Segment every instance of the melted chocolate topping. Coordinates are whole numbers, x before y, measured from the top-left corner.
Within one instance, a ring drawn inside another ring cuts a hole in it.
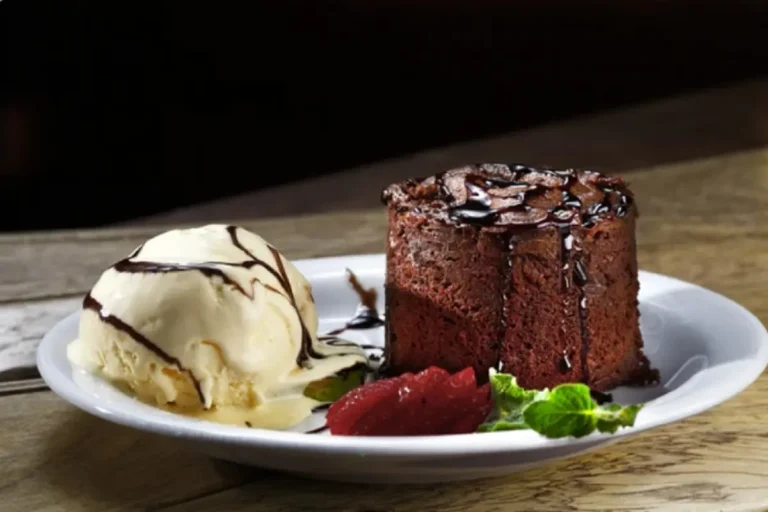
[[[302,336],[302,347],[297,359],[297,365],[307,368],[309,359],[322,359],[328,357],[315,350],[312,341],[312,337],[303,320],[287,275],[281,255],[275,248],[270,245],[269,249],[272,254],[277,266],[276,270],[265,262],[254,256],[237,238],[237,226],[228,226],[227,229],[233,244],[250,257],[252,262],[261,266],[267,270],[277,279],[291,303],[296,313],[300,323]],[[348,354],[337,354],[337,356],[350,355]]]
[[[366,308],[358,308],[358,311],[352,319],[346,323],[345,330],[362,330],[374,328],[382,326],[384,322],[377,311]]]
[[[506,212],[530,212],[532,208],[530,201],[544,193],[545,188],[540,185],[532,187],[526,177],[536,174],[551,178],[558,178],[561,195],[559,203],[548,208],[545,216],[528,221],[519,219],[510,227],[515,228],[510,233],[510,254],[514,245],[511,240],[519,229],[556,227],[560,238],[562,273],[561,284],[565,292],[574,284],[578,290],[578,311],[581,335],[581,356],[583,381],[588,383],[590,374],[588,362],[590,345],[590,338],[587,326],[587,299],[584,286],[589,282],[586,266],[581,256],[581,248],[576,244],[572,231],[572,226],[580,226],[588,230],[602,218],[611,215],[622,217],[627,214],[632,203],[632,197],[619,187],[621,180],[598,176],[595,185],[603,195],[602,199],[583,210],[583,202],[576,194],[573,188],[580,180],[575,170],[558,171],[533,169],[528,167],[516,166],[510,169],[511,178],[507,180],[485,177],[473,171],[464,178],[467,195],[465,202],[449,207],[449,218],[469,224],[488,225],[502,225],[501,219]],[[516,194],[517,201],[500,208],[493,208],[489,191],[493,189],[508,189],[514,186],[522,190]],[[565,354],[559,367],[564,374],[571,370],[571,360]],[[481,166],[476,166],[477,170],[482,170]]]
[[[584,286],[588,281],[588,277],[582,259],[576,259],[574,263],[574,279],[577,285],[579,294],[578,304],[577,304],[579,315],[582,342],[581,349],[581,354],[583,381],[588,382],[590,373],[588,362],[589,351],[591,342],[587,325],[587,299]]]
[[[516,237],[525,231],[532,229],[556,228],[560,239],[562,273],[561,286],[565,292],[575,286],[578,291],[577,309],[581,328],[581,361],[584,382],[590,380],[588,363],[590,340],[587,324],[587,300],[585,288],[589,281],[587,266],[572,228],[581,228],[576,234],[593,227],[603,218],[627,216],[633,203],[632,196],[624,186],[621,179],[608,177],[591,171],[538,169],[522,165],[483,164],[441,173],[434,177],[408,182],[405,189],[391,187],[384,192],[381,199],[386,203],[398,197],[409,201],[425,199],[432,207],[447,208],[448,219],[460,223],[482,227],[503,227],[507,232],[508,262],[505,271],[510,272]],[[586,192],[603,194],[586,206],[582,198]],[[563,373],[571,371],[571,360],[565,355],[559,366]],[[559,190],[560,198],[552,197],[554,190]],[[571,311],[567,298],[563,309]],[[460,196],[462,185],[465,196]]]
[[[343,345],[336,340],[335,336],[342,333],[347,330],[365,330],[379,327],[384,325],[384,320],[376,308],[377,293],[375,288],[365,289],[351,270],[347,269],[348,279],[350,284],[359,297],[360,303],[357,309],[355,316],[346,323],[344,327],[331,331],[322,339],[331,340],[329,344]],[[380,348],[378,347],[370,346],[369,348]]]
[[[123,273],[170,273],[192,271],[198,271],[209,278],[216,277],[220,278],[223,282],[232,287],[250,299],[254,299],[253,289],[247,290],[216,266],[230,266],[234,267],[251,268],[257,263],[248,261],[241,263],[213,262],[206,262],[191,264],[178,264],[162,262],[136,261],[127,258],[116,263],[113,267],[114,270]],[[271,286],[267,286],[271,291],[280,292]],[[255,279],[251,284],[256,283]]]
[[[128,273],[167,273],[197,271],[209,278],[218,277],[225,283],[252,300],[254,296],[252,285],[259,281],[254,278],[251,282],[251,289],[246,289],[217,267],[239,267],[249,269],[255,266],[260,266],[274,276],[282,290],[268,284],[264,287],[270,291],[284,296],[291,302],[301,326],[302,338],[301,349],[297,357],[297,365],[306,367],[310,358],[319,359],[327,357],[316,350],[313,345],[311,336],[302,318],[280,254],[275,248],[269,246],[277,268],[258,258],[247,249],[239,240],[236,226],[227,226],[227,231],[233,244],[250,259],[238,263],[212,261],[196,263],[178,264],[165,262],[133,261],[141,252],[143,245],[136,248],[129,257],[119,261],[113,267],[117,272]],[[96,299],[89,294],[84,298],[83,307],[97,312],[103,321],[124,332],[168,363],[173,365],[189,375],[197,391],[202,404],[204,399],[199,382],[192,372],[184,367],[178,359],[167,354],[154,343],[135,329],[117,317],[108,313]],[[373,291],[373,300],[375,305],[375,291]],[[341,356],[350,354],[336,354]]]
[[[513,224],[522,228],[572,225],[593,226],[599,218],[611,215],[621,217],[627,214],[632,203],[632,197],[623,189],[621,179],[610,178],[585,171],[581,172],[595,175],[594,185],[603,195],[602,200],[591,205],[582,212],[583,204],[573,188],[579,181],[579,171],[571,169],[560,171],[548,169],[536,169],[524,166],[477,165],[463,178],[466,191],[466,199],[458,204],[446,184],[447,173],[438,174],[435,179],[441,200],[448,202],[448,217],[455,221],[483,226],[511,224],[503,219],[503,213],[528,213],[537,208],[532,202],[552,189],[558,188],[562,191],[559,203],[546,209],[546,216],[532,216],[530,220],[518,217]],[[505,206],[493,207],[493,194],[513,200],[504,201]],[[505,175],[509,178],[489,177],[487,173]]]
[[[332,401],[328,403],[322,404],[314,407],[311,411],[314,413],[318,412],[327,411],[330,407],[332,405]]]
[[[359,347],[365,350],[383,350],[379,346],[367,344],[360,344],[349,341],[344,340],[337,337],[334,335],[330,334],[319,338],[328,345],[332,346],[351,347]]]
[[[613,402],[613,398],[612,394],[608,393],[601,392],[596,390],[590,390],[591,397],[593,398],[598,405],[602,405],[606,403],[610,403]]]
[[[323,426],[313,429],[310,430],[305,432],[305,434],[316,434],[321,433],[328,429],[329,428],[327,425],[323,425]]]
[[[137,342],[155,354],[167,363],[176,366],[182,372],[186,373],[190,378],[199,396],[201,403],[205,403],[204,398],[199,382],[192,372],[184,367],[179,360],[164,351],[151,341],[131,326],[112,314],[105,310],[104,306],[89,293],[86,296],[83,302],[83,308],[91,310],[97,313],[102,321],[110,325],[116,329],[127,334]]]
[[[376,308],[377,293],[375,288],[365,289],[352,271],[347,269],[349,283],[358,295],[360,301],[355,316],[347,322],[344,327],[329,332],[325,335],[319,337],[320,341],[330,346],[343,347],[356,347],[365,350],[375,350],[380,352],[367,354],[367,360],[365,366],[366,370],[374,369],[374,374],[380,370],[379,365],[372,365],[372,363],[380,363],[383,358],[383,348],[375,345],[354,343],[337,336],[347,330],[361,330],[377,328],[384,325],[384,319],[379,313]],[[356,368],[352,367],[337,373],[341,375]]]

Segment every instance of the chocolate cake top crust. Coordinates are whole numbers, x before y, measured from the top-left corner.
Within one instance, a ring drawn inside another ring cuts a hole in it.
[[[591,227],[601,218],[613,215],[623,218],[634,206],[633,195],[620,178],[606,176],[595,171],[572,169],[561,170],[533,168],[525,165],[477,164],[449,170],[434,176],[409,180],[391,185],[382,192],[383,204],[394,206],[399,211],[411,210],[449,223],[474,225],[487,229],[502,228],[507,231],[516,226],[523,230],[532,228],[576,226]]]
[[[618,385],[657,382],[659,377],[643,353],[639,321],[635,222],[638,214],[633,195],[623,180],[585,169],[538,169],[522,165],[478,164],[449,170],[434,176],[404,181],[388,186],[381,195],[389,214],[386,287],[387,370],[395,374],[436,365],[454,372],[471,365],[480,378],[493,366],[514,374],[524,386],[542,388],[565,382],[583,382],[602,392]]]

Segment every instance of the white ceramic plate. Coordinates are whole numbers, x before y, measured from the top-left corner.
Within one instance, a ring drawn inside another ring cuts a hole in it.
[[[751,313],[729,299],[694,285],[656,274],[641,272],[641,326],[649,359],[662,374],[662,384],[654,388],[613,390],[616,402],[647,402],[633,428],[620,430],[615,436],[596,434],[579,439],[548,440],[531,431],[420,437],[339,437],[302,433],[323,424],[322,412],[297,427],[295,432],[262,430],[216,424],[169,413],[139,402],[81,370],[73,370],[66,359],[66,346],[77,334],[79,311],[62,320],[42,339],[37,356],[39,371],[53,391],[77,407],[109,421],[188,442],[190,448],[231,461],[329,479],[374,482],[417,482],[468,479],[509,473],[582,452],[633,434],[692,416],[729,399],[750,385],[768,365],[768,335],[765,328]],[[383,254],[305,260],[294,263],[312,284],[321,322],[321,333],[340,326],[353,315],[358,299],[345,279],[345,268],[353,270],[364,285],[379,288],[380,309],[385,263]],[[382,346],[382,329],[344,333],[351,340]]]

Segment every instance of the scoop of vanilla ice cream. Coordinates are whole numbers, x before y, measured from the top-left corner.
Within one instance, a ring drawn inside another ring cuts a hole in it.
[[[318,318],[309,283],[295,266],[259,236],[244,229],[225,225],[209,225],[198,228],[168,231],[149,240],[128,257],[106,270],[85,299],[77,339],[68,346],[69,361],[133,392],[139,399],[183,413],[199,415],[218,421],[274,428],[291,427],[309,415],[315,402],[303,396],[305,385],[365,361],[364,351],[354,348],[321,344],[316,337]]]

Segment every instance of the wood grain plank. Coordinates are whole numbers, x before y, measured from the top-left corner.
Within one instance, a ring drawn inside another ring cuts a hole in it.
[[[768,149],[759,149],[670,166],[659,167],[631,173],[631,181],[643,213],[638,228],[638,241],[659,244],[680,244],[709,237],[761,232],[765,229],[768,209],[763,207],[768,190]],[[0,235],[0,302],[43,299],[83,293],[90,288],[104,268],[125,255],[147,238],[164,230],[169,226],[155,226],[146,228],[70,231],[47,234]],[[291,259],[361,252],[377,252],[383,250],[386,221],[383,207],[370,210],[342,212],[310,216],[239,222],[275,244]]]
[[[657,232],[650,241],[645,236],[640,246],[639,259],[643,269],[670,275],[699,284],[737,300],[764,322],[768,322],[768,303],[765,299],[765,285],[768,281],[768,266],[765,262],[768,251],[768,214],[753,227],[742,230],[736,229],[726,237],[714,237],[706,232],[715,229],[705,221],[706,225],[685,224],[659,241]],[[0,304],[0,382],[24,377],[35,377],[35,350],[43,335],[60,320],[80,307],[81,295],[67,298]],[[732,224],[736,219],[729,216],[720,221],[727,225]],[[724,243],[728,238],[739,239],[737,244]],[[652,224],[647,230],[655,230]],[[713,259],[720,263],[712,264]]]
[[[169,226],[138,229],[124,229],[77,231],[67,231],[49,234],[0,235],[0,302],[39,300],[84,293],[93,285],[102,271],[114,262],[128,254],[137,246],[148,238],[170,227]],[[286,256],[293,259],[325,256],[344,253],[383,251],[383,232],[386,220],[385,214],[381,209],[368,212],[344,212],[310,217],[243,222],[238,223],[260,234],[269,241],[277,245]]]
[[[768,214],[760,214],[747,218],[738,214],[720,216],[716,221],[705,218],[684,221],[664,219],[660,216],[645,216],[638,230],[640,268],[670,275],[696,283],[733,298],[738,297],[740,302],[764,321],[768,321],[768,303],[764,296],[764,287],[768,279],[768,266],[765,261],[768,250]],[[58,299],[14,302],[0,305],[0,381],[14,378],[13,374],[3,375],[8,369],[34,365],[34,351],[40,339],[58,321],[78,308],[82,295]],[[374,242],[367,246],[361,244],[360,251],[375,250]],[[93,269],[97,277],[100,268],[94,264]],[[738,243],[727,243],[729,239]]]
[[[246,485],[194,501],[195,510],[292,510],[312,502],[318,510],[572,510],[596,511],[617,510],[762,510],[768,507],[768,438],[764,425],[768,423],[768,373],[737,398],[696,417],[592,453],[535,470],[498,479],[457,484],[388,488],[304,481],[290,476],[267,474]],[[763,284],[768,281],[768,218],[765,214],[768,201],[768,151],[749,151],[718,158],[640,171],[630,176],[643,212],[638,234],[641,267],[697,282],[738,300],[764,321],[768,320],[768,302]],[[279,490],[301,486],[302,493],[284,493]]]
[[[768,248],[768,208],[763,207],[768,197],[768,150],[754,150],[689,163],[637,171],[630,176],[642,211],[638,229],[639,259],[642,268],[671,275],[700,284],[732,297],[741,295],[740,302],[764,319],[768,319],[768,306],[762,293],[762,283],[768,282],[768,266],[764,264]],[[0,296],[13,301],[0,305],[0,380],[15,378],[14,374],[1,375],[6,369],[34,365],[34,350],[40,338],[61,318],[77,308],[78,296],[88,290],[105,267],[163,228],[148,228],[73,231],[44,234],[25,234],[0,237],[0,262]],[[244,222],[245,226],[258,232],[279,246],[289,257],[296,258],[356,252],[382,251],[385,218],[381,208],[363,212],[345,212],[308,217]],[[65,295],[60,299],[29,299]]]
[[[213,460],[180,448],[176,441],[145,434],[98,419],[73,408],[49,391],[25,395],[17,395],[0,398],[0,424],[4,425],[0,452],[2,511],[112,511],[143,510],[161,503],[177,503],[246,482],[251,476],[246,468]]]
[[[173,442],[129,430],[80,413],[49,392],[1,397],[0,485],[6,510],[133,510],[151,508],[178,510],[426,510],[585,510],[761,510],[768,506],[768,373],[738,397],[703,414],[577,458],[503,478],[457,484],[381,487],[320,483],[214,461],[184,450]],[[640,267],[702,284],[735,299],[768,323],[768,152],[767,148],[676,165],[640,170],[630,176],[643,213],[638,228]],[[160,229],[140,229],[28,234],[0,237],[0,290],[8,299],[0,311],[0,346],[31,345],[56,319],[77,306],[77,297],[31,302],[22,299],[85,292],[105,266]],[[291,258],[358,252],[379,252],[383,247],[385,220],[382,208],[364,212],[345,212],[310,217],[249,222],[243,224],[268,238]],[[16,264],[10,272],[4,263]]]
[[[764,426],[768,421],[768,373],[739,397],[693,418],[652,431],[588,454],[571,458],[540,468],[503,477],[461,483],[402,486],[343,484],[307,480],[287,475],[258,471],[248,484],[163,510],[176,511],[193,509],[197,511],[290,511],[303,509],[311,504],[312,510],[333,512],[438,510],[444,512],[510,510],[546,512],[577,511],[591,512],[660,510],[681,512],[700,511],[735,511],[764,510],[768,505],[768,435]]]
[[[700,415],[591,453],[565,460],[545,467],[500,478],[461,483],[402,486],[342,484],[307,480],[283,474],[243,467],[201,456],[172,440],[142,433],[101,420],[74,409],[49,392],[0,398],[0,423],[5,427],[1,449],[3,510],[76,511],[181,510],[282,511],[310,509],[320,511],[402,510],[481,511],[490,510],[593,511],[682,510],[761,510],[768,506],[768,437],[764,426],[768,421],[768,373],[738,397]]]
[[[43,335],[55,325],[58,321],[79,308],[81,297],[6,304],[0,304],[0,381],[6,381],[33,377],[38,374],[35,365],[35,353],[37,346]]]

